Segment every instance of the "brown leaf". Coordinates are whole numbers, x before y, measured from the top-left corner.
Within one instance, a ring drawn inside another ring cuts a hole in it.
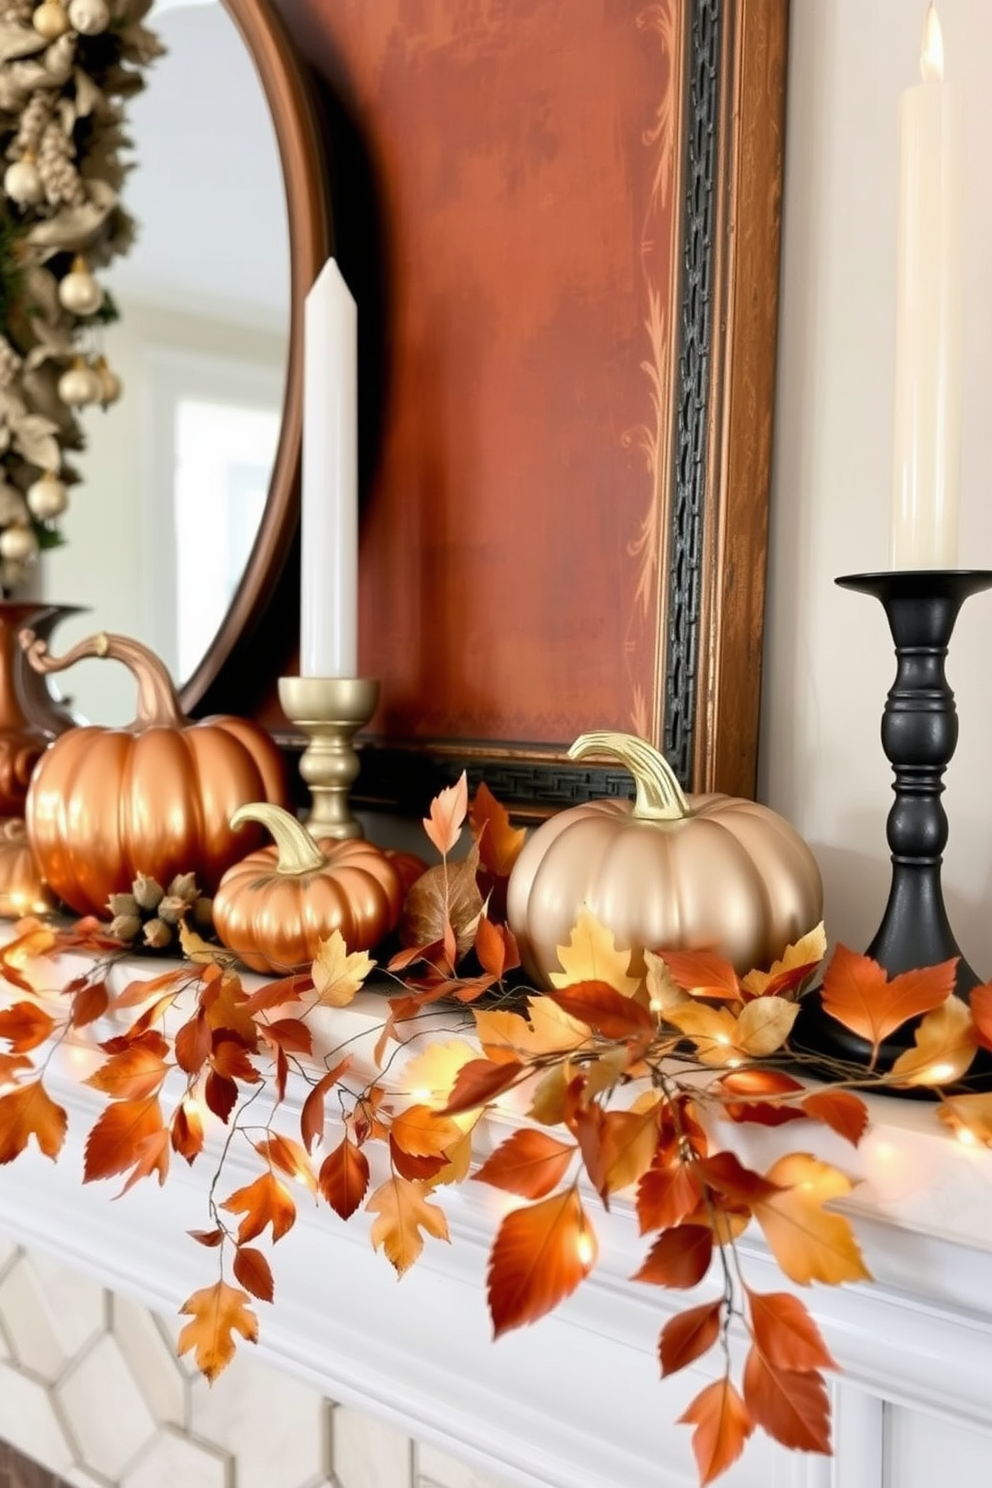
[[[40,1079],[19,1087],[0,1097],[0,1165],[10,1162],[24,1150],[32,1134],[41,1152],[53,1160],[57,1158],[64,1142],[68,1123],[67,1112],[50,1099]]]
[[[450,945],[446,950],[450,968],[472,947],[484,902],[477,885],[478,849],[474,844],[466,857],[456,862],[446,862],[428,869],[415,883],[406,897],[398,932],[401,943],[409,947],[426,947],[436,942],[445,943],[446,934],[455,933],[456,957],[450,958]]]
[[[575,1188],[509,1212],[503,1219],[491,1250],[488,1273],[488,1300],[495,1336],[544,1316],[574,1291],[594,1265],[597,1251],[595,1237]]]
[[[561,1182],[577,1149],[574,1144],[563,1144],[545,1133],[523,1127],[511,1135],[490,1155],[474,1175],[475,1179],[531,1200],[543,1198]]]
[[[754,1423],[744,1401],[728,1378],[722,1378],[705,1387],[692,1401],[679,1419],[680,1423],[694,1425],[692,1444],[702,1488],[722,1473],[737,1460],[754,1428]]]
[[[482,866],[497,878],[507,878],[526,840],[526,828],[513,829],[506,809],[496,799],[484,782],[480,782],[471,806],[470,823],[475,838],[479,846]]]
[[[439,1239],[448,1241],[449,1237],[446,1217],[440,1208],[427,1202],[427,1195],[430,1191],[424,1183],[393,1177],[378,1187],[367,1201],[366,1209],[377,1216],[372,1225],[371,1237],[374,1250],[381,1247],[399,1275],[403,1275],[421,1254],[423,1247],[421,1230]]]
[[[277,1242],[292,1228],[296,1217],[296,1207],[292,1196],[286,1188],[271,1172],[267,1172],[250,1184],[233,1193],[219,1206],[228,1212],[243,1215],[238,1232],[238,1244],[243,1244],[261,1234],[267,1226],[271,1225],[273,1242]]]
[[[234,1278],[252,1295],[260,1300],[269,1302],[273,1300],[274,1286],[271,1268],[265,1255],[256,1248],[237,1246],[233,1266]]]
[[[652,1246],[644,1262],[632,1279],[661,1286],[683,1289],[688,1289],[696,1285],[705,1277],[710,1265],[713,1249],[713,1231],[705,1226],[692,1224],[682,1224],[662,1232]]]
[[[851,1092],[826,1088],[806,1096],[801,1102],[804,1112],[811,1118],[822,1122],[854,1145],[858,1145],[868,1126],[869,1114],[865,1102]]]
[[[197,1291],[188,1298],[180,1310],[181,1314],[192,1316],[192,1320],[183,1327],[177,1342],[177,1351],[180,1356],[194,1349],[196,1366],[211,1383],[233,1358],[235,1350],[233,1334],[237,1333],[250,1342],[257,1342],[258,1319],[247,1306],[248,1294],[219,1280],[214,1286]]]
[[[234,1081],[218,1074],[211,1070],[207,1075],[204,1087],[204,1099],[210,1111],[226,1124],[238,1100],[238,1089]]]
[[[131,1167],[140,1160],[142,1143],[163,1131],[162,1113],[157,1095],[145,1098],[119,1100],[105,1109],[87,1137],[84,1158],[84,1183],[108,1177]]]
[[[743,1379],[744,1398],[753,1420],[777,1441],[788,1448],[829,1455],[831,1451],[829,1399],[822,1376],[816,1371],[797,1373],[778,1369],[756,1348],[751,1348],[746,1361]]]
[[[347,1220],[359,1207],[368,1188],[370,1173],[368,1161],[361,1149],[346,1136],[338,1147],[328,1154],[321,1166],[318,1179],[320,1192],[329,1205],[342,1219]]]
[[[441,790],[431,803],[429,817],[423,819],[423,825],[428,837],[441,856],[445,857],[458,843],[468,808],[467,774],[464,770],[455,785]]]
[[[208,1231],[200,1230],[187,1230],[188,1235],[198,1243],[207,1248],[219,1248],[224,1242],[224,1233],[219,1227]]]
[[[653,1035],[657,1027],[656,1021],[641,1004],[617,991],[607,981],[589,980],[570,984],[565,987],[550,991],[547,996],[567,1013],[608,1038],[619,1039],[629,1038],[644,1034]]]
[[[751,1324],[755,1343],[769,1362],[778,1369],[799,1372],[838,1367],[826,1347],[816,1323],[801,1300],[789,1293],[756,1293],[748,1290]]]
[[[929,1012],[941,1004],[953,990],[957,957],[935,966],[900,974],[889,980],[881,966],[870,958],[853,952],[838,944],[825,975],[821,992],[823,1009],[850,1030],[871,1044],[874,1059],[881,1042],[910,1018]]]
[[[325,1102],[327,1093],[334,1087],[343,1076],[350,1064],[352,1057],[346,1056],[320,1078],[306,1097],[301,1113],[301,1135],[307,1152],[311,1153],[317,1142],[322,1140],[325,1122]]]
[[[34,1002],[20,1001],[0,1011],[0,1038],[9,1042],[12,1052],[25,1053],[45,1042],[51,1035],[56,1025],[52,1017]]]
[[[489,1060],[476,1059],[465,1064],[459,1071],[447,1102],[442,1109],[442,1114],[449,1116],[487,1105],[515,1084],[525,1068],[519,1061],[513,1060],[497,1064]]]
[[[659,1358],[662,1376],[668,1376],[692,1364],[710,1349],[719,1337],[723,1302],[721,1298],[673,1315],[665,1324],[659,1337]]]

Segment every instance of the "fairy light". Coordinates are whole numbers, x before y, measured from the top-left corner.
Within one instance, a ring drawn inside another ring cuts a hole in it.
[[[968,1126],[960,1126],[956,1128],[955,1134],[957,1141],[962,1145],[966,1147],[974,1147],[978,1145],[978,1140],[974,1132]]]
[[[183,1099],[182,1104],[182,1108],[187,1120],[191,1123],[202,1121],[203,1115],[203,1109],[196,1097],[188,1093]]]
[[[956,1072],[954,1066],[946,1062],[931,1066],[927,1072],[927,1076],[928,1080],[938,1083],[945,1081],[953,1077]]]
[[[595,1257],[595,1244],[594,1239],[590,1231],[583,1227],[577,1234],[575,1243],[577,1256],[583,1267],[590,1267]]]

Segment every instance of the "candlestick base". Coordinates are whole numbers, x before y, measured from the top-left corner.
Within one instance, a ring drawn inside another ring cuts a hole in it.
[[[363,828],[350,811],[349,791],[360,770],[359,758],[352,743],[355,734],[372,716],[378,703],[379,685],[375,680],[352,678],[280,677],[278,684],[280,703],[287,717],[310,739],[299,763],[300,774],[310,789],[312,807],[303,824],[311,836],[341,839],[363,837]]]

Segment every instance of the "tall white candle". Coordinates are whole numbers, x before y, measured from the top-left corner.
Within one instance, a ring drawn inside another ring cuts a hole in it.
[[[898,569],[948,568],[957,564],[962,399],[963,239],[964,173],[962,102],[953,87],[943,81],[943,42],[934,4],[926,12],[921,53],[921,82],[902,93],[899,123],[899,199],[893,490],[892,565]]]
[[[301,675],[312,677],[353,677],[357,675],[358,482],[357,477],[357,307],[334,259],[328,260],[306,298],[304,334],[305,356],[301,513]]]

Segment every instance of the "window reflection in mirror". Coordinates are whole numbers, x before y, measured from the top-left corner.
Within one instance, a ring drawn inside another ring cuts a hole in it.
[[[191,674],[214,638],[248,558],[267,490],[281,419],[289,318],[289,250],[282,177],[267,105],[250,57],[220,0],[159,0],[148,19],[168,50],[149,70],[147,89],[128,105],[134,165],[124,187],[124,203],[139,224],[135,246],[102,275],[122,315],[103,335],[103,351],[125,385],[122,400],[107,411],[90,408],[83,415],[88,448],[75,461],[82,477],[62,524],[66,545],[43,556],[41,586],[45,599],[88,606],[90,612],[65,622],[52,637],[56,651],[98,628],[134,635],[160,653],[179,684]],[[64,677],[77,714],[98,723],[127,723],[134,715],[134,684],[121,667],[86,661]]]

